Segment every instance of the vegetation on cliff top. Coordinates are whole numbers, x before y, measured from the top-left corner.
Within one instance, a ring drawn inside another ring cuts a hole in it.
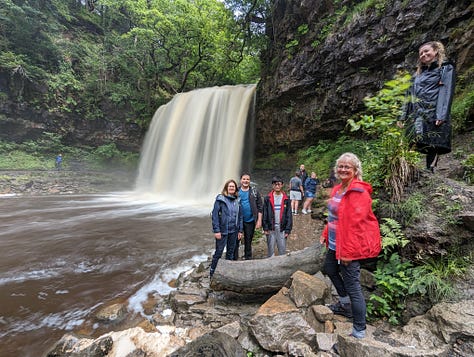
[[[228,84],[253,83],[260,77],[259,54],[262,44],[262,27],[265,2],[201,0],[196,2],[160,0],[101,0],[90,2],[71,0],[35,1],[5,0],[0,7],[0,72],[10,78],[11,84],[1,92],[1,98],[27,103],[34,107],[62,113],[75,113],[90,119],[105,118],[130,121],[146,127],[157,107],[166,102],[176,93],[196,88]]]

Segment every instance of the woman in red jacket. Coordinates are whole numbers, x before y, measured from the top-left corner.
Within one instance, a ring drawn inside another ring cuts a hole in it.
[[[335,287],[339,296],[339,302],[329,306],[333,312],[353,319],[352,337],[361,338],[365,337],[366,323],[366,305],[360,283],[360,260],[377,256],[381,249],[381,237],[378,222],[372,210],[372,186],[362,180],[362,170],[361,163],[357,156],[351,153],[343,153],[336,162],[335,168],[336,176],[341,182],[333,188],[328,204],[328,222],[320,238],[321,245],[325,243],[328,249],[322,272],[328,275]]]

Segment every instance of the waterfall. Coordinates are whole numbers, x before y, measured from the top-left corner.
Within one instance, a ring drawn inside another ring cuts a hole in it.
[[[253,151],[253,111],[255,92],[255,85],[240,85],[199,89],[189,92],[177,94],[170,102],[158,108],[154,115],[142,147],[138,175],[136,182],[136,191],[156,196],[156,200],[182,204],[212,204],[216,194],[220,192],[226,180],[232,178],[239,182],[242,157],[245,151],[245,162],[250,164]]]

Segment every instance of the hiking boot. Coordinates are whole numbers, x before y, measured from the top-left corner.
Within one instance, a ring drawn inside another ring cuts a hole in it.
[[[334,314],[340,315],[344,316],[348,318],[352,318],[353,317],[352,313],[351,304],[349,303],[345,304],[341,304],[340,302],[335,303],[337,304],[333,304],[328,306]]]

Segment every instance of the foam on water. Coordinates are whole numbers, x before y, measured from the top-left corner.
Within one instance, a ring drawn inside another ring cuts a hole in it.
[[[176,288],[169,287],[170,282],[178,277],[182,272],[189,272],[198,264],[208,259],[208,255],[203,254],[201,255],[196,255],[177,266],[165,269],[157,274],[151,281],[143,286],[133,295],[129,298],[128,307],[130,311],[144,315],[142,303],[146,301],[150,293],[152,294],[167,295]]]
[[[37,330],[44,328],[51,328],[60,329],[66,331],[70,331],[84,323],[86,317],[101,304],[97,304],[87,309],[76,309],[43,315],[44,314],[38,313],[31,314],[25,319],[12,321],[8,321],[7,327],[4,331],[0,330],[0,338],[13,334]]]

